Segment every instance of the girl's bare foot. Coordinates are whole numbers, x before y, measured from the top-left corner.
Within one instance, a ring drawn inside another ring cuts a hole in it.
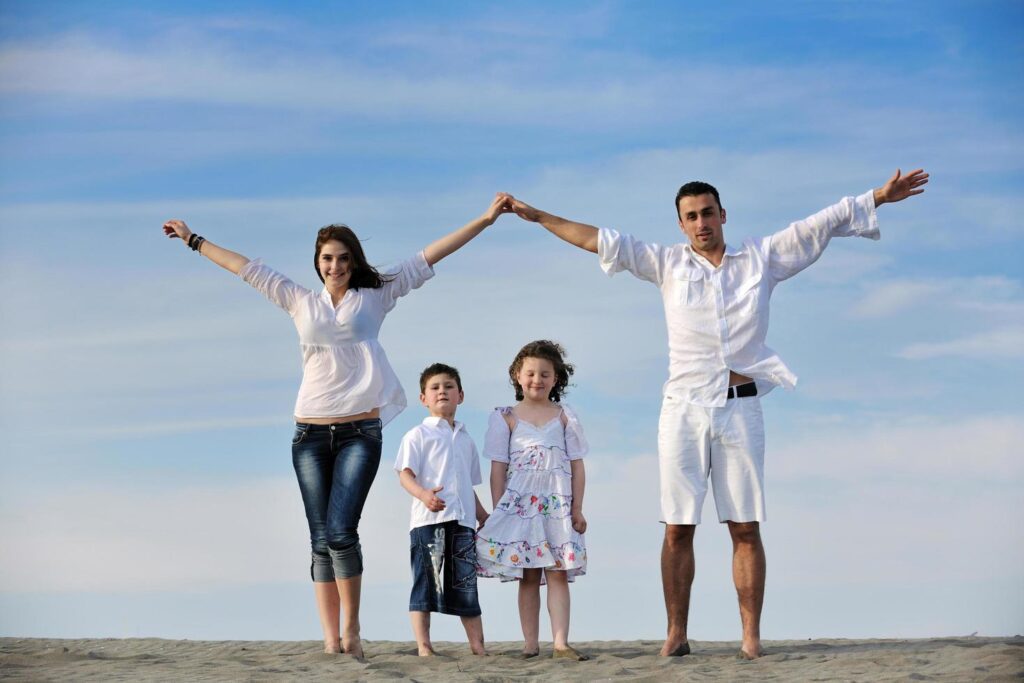
[[[552,658],[562,658],[571,659],[577,661],[587,661],[590,659],[589,655],[580,652],[570,646],[566,646],[564,649],[560,648],[554,648]]]
[[[332,642],[328,641],[325,641],[324,646],[324,654],[340,654],[342,650],[340,639]]]
[[[355,658],[360,660],[364,659],[364,652],[362,646],[360,637],[357,635],[353,637],[342,637],[342,650],[345,654],[349,654]]]

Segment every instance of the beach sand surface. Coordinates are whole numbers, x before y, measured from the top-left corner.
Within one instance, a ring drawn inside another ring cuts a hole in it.
[[[585,663],[551,659],[550,643],[537,658],[524,660],[517,657],[521,644],[512,642],[489,643],[490,657],[474,657],[464,643],[436,643],[438,658],[419,658],[412,642],[364,641],[365,662],[345,655],[322,655],[320,643],[309,641],[202,641],[151,639],[68,639],[0,638],[0,680],[20,681],[270,681],[290,679],[344,681],[530,681],[742,681],[749,680],[810,681],[1018,681],[1024,679],[1024,636],[994,638],[968,637],[903,640],[855,640],[833,639],[770,641],[765,644],[767,656],[752,662],[737,660],[738,642],[691,642],[694,654],[679,658],[657,657],[660,641],[594,641],[573,644],[593,657]]]

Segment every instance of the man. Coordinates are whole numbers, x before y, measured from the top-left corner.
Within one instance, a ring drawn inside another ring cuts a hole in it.
[[[513,211],[526,220],[539,223],[559,238],[599,256],[601,268],[610,275],[623,269],[660,287],[668,330],[670,376],[664,387],[658,434],[662,518],[666,525],[661,562],[668,628],[661,656],[689,655],[687,628],[690,591],[694,575],[693,539],[710,477],[719,521],[727,524],[733,541],[733,576],[739,600],[743,634],[740,656],[751,660],[762,655],[759,626],[764,590],[766,561],[758,524],[765,519],[763,470],[764,430],[759,398],[776,386],[794,388],[797,377],[766,344],[770,297],[775,285],[816,262],[833,236],[879,237],[875,208],[922,193],[929,176],[920,169],[903,176],[899,170],[881,187],[855,198],[849,197],[766,238],[746,240],[739,248],[726,243],[722,232],[727,216],[716,189],[705,182],[683,184],[676,196],[678,223],[688,241],[668,247],[642,242],[630,236],[563,219],[512,199]]]

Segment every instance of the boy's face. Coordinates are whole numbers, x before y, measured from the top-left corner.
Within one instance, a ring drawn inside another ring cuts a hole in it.
[[[454,417],[458,405],[463,402],[464,396],[455,379],[448,374],[442,373],[428,378],[425,384],[425,390],[420,396],[420,400],[432,416],[450,420]]]

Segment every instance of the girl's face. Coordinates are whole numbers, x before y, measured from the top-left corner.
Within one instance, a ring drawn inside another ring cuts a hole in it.
[[[319,270],[327,287],[333,290],[336,289],[347,288],[351,277],[351,256],[349,250],[342,242],[335,240],[330,240],[321,247],[318,263]]]
[[[516,380],[521,387],[525,399],[537,401],[544,401],[549,400],[549,395],[556,382],[556,375],[553,363],[547,359],[528,357],[523,360],[522,365],[516,376]]]

